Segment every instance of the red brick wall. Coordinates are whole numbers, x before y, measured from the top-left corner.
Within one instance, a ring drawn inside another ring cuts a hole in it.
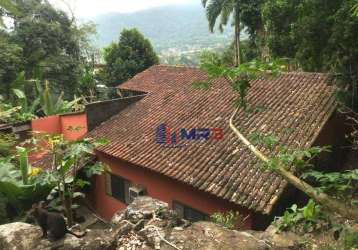
[[[171,207],[173,199],[193,208],[208,214],[212,214],[215,212],[238,211],[246,217],[250,212],[247,210],[227,201],[223,200],[204,192],[195,189],[189,186],[144,168],[133,165],[119,160],[102,153],[98,153],[99,160],[106,164],[110,167],[113,174],[118,175],[132,182],[132,183],[146,187],[147,194],[152,197],[167,202]],[[115,212],[126,207],[126,205],[115,199],[107,195],[105,189],[105,177],[103,175],[97,177],[95,181],[94,193],[92,193],[93,204],[99,215],[108,220],[110,220]],[[250,218],[246,220],[245,228],[251,228],[251,220]]]

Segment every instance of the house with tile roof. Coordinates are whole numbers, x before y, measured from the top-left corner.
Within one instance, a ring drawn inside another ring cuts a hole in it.
[[[96,150],[97,158],[108,166],[104,175],[96,177],[92,195],[93,205],[100,216],[109,220],[114,213],[128,204],[136,196],[146,194],[166,202],[182,216],[193,221],[205,219],[215,212],[239,211],[245,219],[245,228],[259,228],[260,221],[276,212],[283,201],[292,199],[297,195],[286,181],[274,172],[263,169],[253,154],[241,143],[230,129],[228,121],[235,108],[234,103],[238,95],[224,79],[216,80],[211,88],[206,90],[193,88],[193,82],[207,79],[207,75],[199,69],[173,66],[155,65],[136,76],[118,87],[123,91],[139,91],[145,95],[90,131],[88,137],[106,137],[110,142]],[[246,135],[257,132],[274,135],[279,138],[279,144],[298,149],[307,148],[316,145],[333,145],[338,147],[344,143],[344,131],[340,125],[334,93],[335,87],[326,83],[329,76],[319,73],[300,73],[284,73],[273,79],[259,79],[252,81],[248,96],[248,104],[254,108],[252,112],[239,111],[234,121],[235,125]],[[259,148],[270,156],[278,152]]]

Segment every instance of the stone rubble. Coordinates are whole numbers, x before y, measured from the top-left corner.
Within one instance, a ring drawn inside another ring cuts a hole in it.
[[[88,229],[86,235],[82,238],[77,238],[71,235],[67,235],[62,239],[55,242],[51,242],[46,239],[41,239],[41,231],[39,227],[23,223],[13,223],[4,225],[0,225],[0,249],[9,250],[48,250],[52,249],[67,250],[142,250],[158,249],[165,250],[202,250],[233,249],[238,250],[293,249],[301,249],[302,243],[296,235],[292,234],[282,234],[270,229],[264,232],[230,230],[210,222],[197,222],[192,224],[178,217],[175,212],[169,209],[167,204],[158,200],[147,197],[139,197],[131,204],[125,210],[119,211],[113,216],[108,229]]]

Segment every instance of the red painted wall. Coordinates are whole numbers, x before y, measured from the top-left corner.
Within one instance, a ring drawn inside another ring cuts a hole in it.
[[[70,140],[74,140],[82,136],[87,133],[87,118],[85,113],[76,113],[72,114],[68,114],[62,115],[60,116],[61,126],[61,133],[65,136],[63,137]]]
[[[118,175],[132,182],[132,183],[146,187],[147,193],[151,197],[156,198],[165,202],[172,206],[172,201],[175,200],[210,215],[216,212],[234,211],[238,211],[245,217],[250,213],[248,210],[204,192],[195,189],[190,186],[154,172],[147,169],[130,164],[102,153],[97,152],[100,161],[106,164],[110,167],[113,174]],[[110,220],[114,213],[121,209],[126,208],[125,204],[106,194],[105,183],[105,176],[96,176],[94,191],[91,195],[93,200],[94,206],[99,215],[108,220]],[[245,227],[247,229],[251,228],[251,216],[246,220]]]
[[[72,113],[60,115],[49,116],[32,120],[31,124],[32,128],[32,131],[34,131],[51,134],[63,134],[65,138],[71,140],[76,139],[87,133],[87,118],[85,112],[79,113]],[[78,130],[74,130],[70,128],[78,128]]]
[[[47,116],[42,118],[34,119],[31,122],[32,131],[37,132],[48,134],[63,134],[65,139],[74,140],[82,136],[87,133],[87,117],[85,113],[81,112],[82,113],[72,113],[60,115]],[[41,146],[45,149],[40,151],[35,152],[31,152],[29,156],[29,161],[33,162],[38,160],[46,154],[47,154],[46,145]],[[29,148],[33,148],[31,145]]]
[[[40,132],[44,133],[53,134],[57,134],[61,133],[61,127],[60,116],[58,115],[52,115],[54,116],[49,116],[32,120],[31,123],[32,131]]]

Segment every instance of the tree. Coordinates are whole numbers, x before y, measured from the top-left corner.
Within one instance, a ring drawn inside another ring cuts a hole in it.
[[[250,39],[248,40],[242,40],[240,44],[240,46],[241,58],[240,56],[241,63],[246,63],[256,59],[260,58],[260,52],[254,40]],[[235,43],[233,42],[232,44],[225,48],[226,49],[222,52],[221,56],[223,63],[230,66],[234,66],[235,64],[233,60],[234,59],[235,49]]]
[[[53,8],[47,1],[33,0],[18,0],[17,5],[20,10],[21,14],[14,19],[14,30],[11,34],[13,41],[22,48],[22,55],[24,59],[24,67],[27,79],[34,79],[34,71],[39,67],[43,68],[44,78],[49,79],[56,89],[64,90],[66,98],[71,98],[78,86],[79,82],[81,59],[81,53],[79,43],[79,39],[77,26],[71,21],[65,12]]]
[[[0,0],[0,28],[3,27],[5,27],[5,25],[2,18],[4,16],[12,16],[19,15],[20,12],[19,11],[14,1],[12,0]]]
[[[298,13],[297,9],[301,0],[296,0],[288,1],[284,0],[280,1],[273,0],[269,0],[265,2],[262,8],[262,12],[263,20],[265,26],[268,31],[268,34],[265,42],[268,46],[270,50],[270,53],[273,58],[280,58],[284,57],[295,58],[296,52],[296,41],[292,35],[293,29],[292,25],[297,19]]]
[[[5,99],[9,98],[11,88],[10,87],[11,83],[15,80],[17,73],[23,69],[23,65],[22,48],[12,41],[10,36],[6,33],[4,31],[0,31],[0,90],[1,94]]]
[[[241,24],[245,27],[245,31],[249,34],[249,38],[246,44],[241,44],[241,51],[242,57],[251,58],[253,55],[255,59],[262,58],[260,59],[266,61],[270,59],[270,55],[268,47],[266,43],[267,31],[264,25],[262,16],[262,12],[263,4],[267,1],[263,0],[241,0]],[[253,59],[251,59],[244,61],[247,62]],[[242,54],[246,52],[246,55]]]
[[[356,110],[358,109],[358,89],[357,85],[358,63],[356,59],[358,56],[358,49],[356,43],[356,34],[358,30],[358,19],[354,14],[354,9],[357,1],[349,0],[339,0],[335,1],[317,0],[291,0],[293,1],[283,0],[278,1],[272,0],[267,0],[263,7],[263,21],[268,31],[267,44],[273,57],[287,57],[296,60],[300,68],[305,71],[326,72],[332,73],[339,82],[344,84],[345,99],[349,99],[349,105]]]
[[[224,1],[220,0],[202,0],[202,3],[206,11],[207,18],[209,22],[209,30],[213,33],[217,19],[220,17],[219,29],[223,32],[223,26],[227,25],[227,24],[230,19],[231,14],[233,14],[234,23],[235,29],[235,54],[234,61],[236,66],[241,63],[240,56],[240,35],[241,31],[240,24],[240,1],[234,0],[228,0]]]
[[[114,86],[122,83],[142,71],[159,62],[159,60],[149,40],[144,37],[137,29],[124,29],[121,33],[118,42],[110,44],[104,51],[104,57],[106,64],[105,71],[108,84]]]

